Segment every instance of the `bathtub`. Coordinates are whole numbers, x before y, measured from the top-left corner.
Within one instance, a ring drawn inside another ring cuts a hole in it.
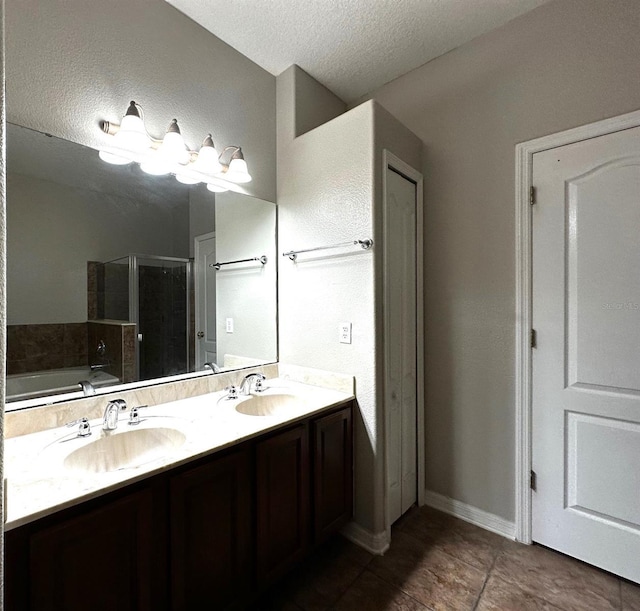
[[[58,369],[7,375],[6,380],[6,402],[30,399],[42,396],[80,391],[79,382],[84,380],[88,381],[96,388],[117,384],[121,381],[116,377],[101,370],[91,371],[89,367],[83,366],[70,368]]]

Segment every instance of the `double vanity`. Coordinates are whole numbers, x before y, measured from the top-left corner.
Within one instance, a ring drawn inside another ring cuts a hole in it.
[[[103,416],[8,438],[5,447],[5,475],[7,479],[6,554],[6,602],[10,609],[133,609],[174,610],[239,608],[281,577],[317,545],[345,524],[352,516],[352,392],[301,383],[281,376],[263,381],[262,373],[245,374],[236,387],[146,406],[109,394],[102,399]]]

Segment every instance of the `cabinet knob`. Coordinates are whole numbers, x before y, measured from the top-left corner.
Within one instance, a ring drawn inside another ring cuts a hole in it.
[[[200,339],[204,337],[204,332],[201,331],[197,333],[197,337]]]

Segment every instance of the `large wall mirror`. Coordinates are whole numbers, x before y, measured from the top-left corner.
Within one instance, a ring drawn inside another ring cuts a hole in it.
[[[87,394],[100,387],[161,378],[194,372],[233,369],[277,361],[276,310],[276,204],[233,192],[211,194],[204,185],[186,186],[169,177],[147,176],[137,165],[113,166],[102,162],[95,150],[9,123],[7,127],[7,410],[21,408]]]

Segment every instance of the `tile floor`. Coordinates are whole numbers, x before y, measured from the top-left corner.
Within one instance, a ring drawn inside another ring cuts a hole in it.
[[[254,607],[255,611],[425,611],[485,611],[494,610],[597,611],[601,610],[640,611],[640,587],[543,547],[521,545],[432,509],[426,507],[410,510],[394,528],[391,547],[384,557],[374,556],[339,537],[329,542],[269,593]]]

